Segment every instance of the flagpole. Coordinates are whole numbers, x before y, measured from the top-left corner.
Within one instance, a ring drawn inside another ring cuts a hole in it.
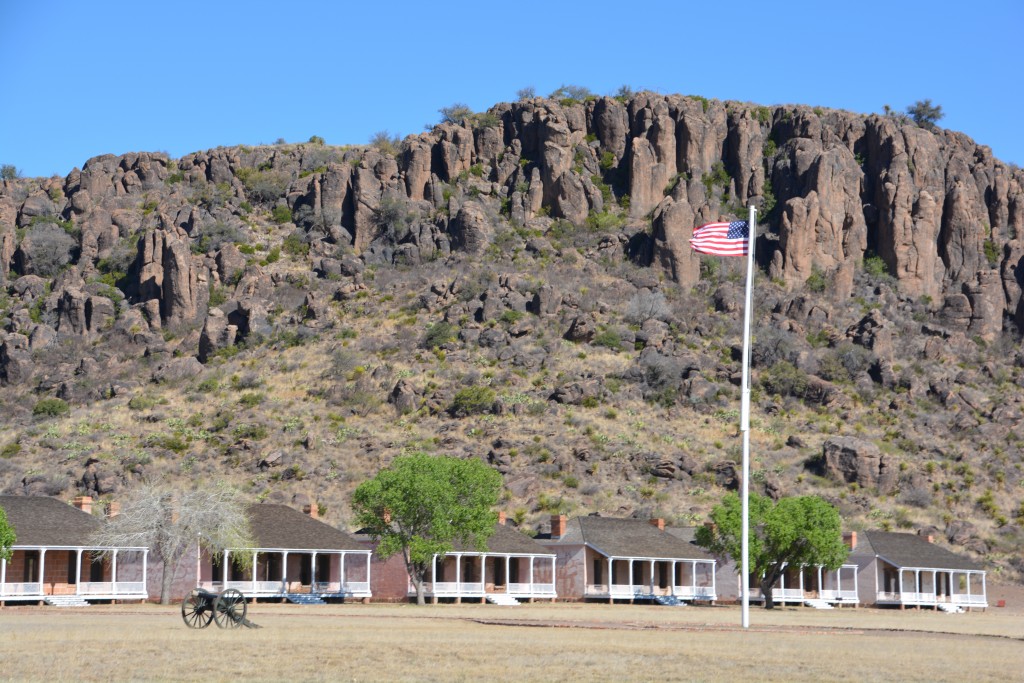
[[[743,440],[741,487],[742,506],[741,577],[741,594],[742,598],[741,621],[742,628],[749,628],[749,490],[750,448],[750,357],[754,255],[756,231],[756,211],[752,204],[749,208],[748,233],[748,252],[745,297],[742,366],[742,384],[740,426]]]

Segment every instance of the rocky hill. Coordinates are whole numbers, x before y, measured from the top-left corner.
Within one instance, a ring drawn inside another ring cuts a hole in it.
[[[665,517],[678,524],[696,524],[736,481],[741,444],[737,429],[743,259],[697,258],[686,243],[694,225],[760,208],[754,358],[753,486],[773,496],[816,492],[839,506],[848,528],[926,529],[1009,577],[1024,572],[1023,355],[1017,349],[1024,308],[1018,265],[1024,255],[1024,176],[960,133],[916,124],[904,117],[641,93],[629,99],[525,100],[442,123],[419,135],[349,148],[310,143],[213,149],[177,159],[154,153],[96,157],[64,178],[8,180],[0,186],[0,491],[19,494],[94,495],[109,501],[143,478],[179,479],[184,486],[227,480],[253,500],[320,503],[328,519],[345,526],[350,490],[398,453],[421,450],[484,458],[506,476],[505,507],[516,524],[535,530],[553,511]]]

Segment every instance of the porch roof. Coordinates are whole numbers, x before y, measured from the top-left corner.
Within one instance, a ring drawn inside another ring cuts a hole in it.
[[[40,496],[0,496],[0,504],[16,534],[16,546],[47,547],[57,546],[64,547],[84,547],[89,545],[89,538],[100,528],[101,520],[58,499]]]
[[[914,534],[894,532],[868,531],[863,533],[870,545],[872,552],[899,567],[930,568],[975,571],[984,571],[984,568],[967,558],[945,549]]]
[[[348,534],[285,505],[261,503],[251,505],[247,510],[256,546],[260,548],[316,550],[346,550],[361,551],[366,550],[365,546]]]
[[[485,553],[492,554],[523,555],[535,555],[554,556],[550,549],[538,543],[525,534],[505,525],[497,524],[494,533],[487,539]],[[477,548],[471,545],[455,542],[452,547],[455,553],[475,553],[479,552]]]
[[[563,544],[584,544],[609,557],[628,557],[696,560],[714,560],[712,556],[702,549],[670,533],[659,529],[646,520],[613,518],[593,516],[571,518],[567,523],[566,532],[560,539],[552,539],[552,543]]]

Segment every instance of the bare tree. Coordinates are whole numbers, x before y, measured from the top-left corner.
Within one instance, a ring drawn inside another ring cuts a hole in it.
[[[666,298],[662,292],[643,289],[636,293],[630,301],[625,316],[628,321],[637,324],[642,324],[651,319],[665,320],[672,314]]]
[[[122,546],[148,547],[162,563],[160,604],[169,604],[174,571],[178,563],[189,550],[198,546],[218,557],[226,548],[251,548],[254,544],[245,508],[235,491],[223,485],[188,491],[177,491],[166,485],[146,484],[133,490],[117,516],[111,518],[93,538],[91,542],[101,546]],[[238,561],[251,560],[251,553],[240,553],[231,555]]]

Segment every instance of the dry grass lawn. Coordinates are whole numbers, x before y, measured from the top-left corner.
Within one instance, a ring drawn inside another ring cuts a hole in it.
[[[781,609],[771,613],[753,609],[751,631],[739,630],[739,608],[549,604],[504,608],[489,606],[338,605],[325,607],[261,604],[250,606],[249,617],[264,627],[258,630],[189,630],[183,625],[177,607],[141,606],[96,606],[86,609],[22,607],[0,609],[0,678],[5,680],[444,681],[802,681],[944,681],[1019,681],[1024,663],[1024,621],[1019,613],[992,611],[960,615],[910,611]]]

